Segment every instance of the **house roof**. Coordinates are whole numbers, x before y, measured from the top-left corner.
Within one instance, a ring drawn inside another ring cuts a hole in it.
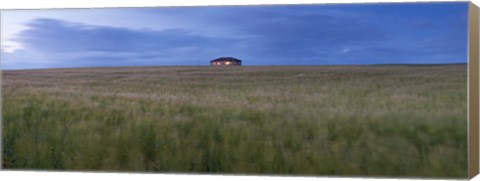
[[[224,61],[230,61],[241,62],[241,60],[231,57],[222,57],[212,60],[211,61],[211,62]]]

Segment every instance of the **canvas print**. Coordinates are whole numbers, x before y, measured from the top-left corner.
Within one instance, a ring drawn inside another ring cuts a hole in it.
[[[340,176],[449,178],[467,178],[467,130],[468,2],[444,2],[440,3],[396,3],[218,6],[184,7],[17,10],[1,11],[1,104],[2,168],[8,170],[37,170],[157,173],[189,173],[245,175]]]

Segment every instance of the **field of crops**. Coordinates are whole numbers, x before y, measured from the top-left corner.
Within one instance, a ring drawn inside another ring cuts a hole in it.
[[[2,72],[2,163],[4,169],[41,170],[112,171],[196,173],[326,175],[348,176],[449,177],[464,178],[467,174],[467,64],[449,65],[314,66],[171,67],[127,67],[35,70],[8,70]]]

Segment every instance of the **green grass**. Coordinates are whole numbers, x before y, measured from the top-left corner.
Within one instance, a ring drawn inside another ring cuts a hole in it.
[[[166,172],[253,174],[277,174],[357,176],[434,177],[466,178],[467,171],[467,65],[419,66],[382,66],[228,67],[160,67],[66,69],[3,71],[2,84],[2,117],[3,169]]]

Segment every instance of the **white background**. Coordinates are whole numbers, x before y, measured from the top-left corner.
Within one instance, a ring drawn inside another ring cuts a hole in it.
[[[181,0],[169,1],[147,0],[0,0],[0,9],[23,9],[79,8],[112,7],[134,7],[169,6],[215,5],[238,5],[277,4],[299,4],[322,3],[355,3],[378,2],[430,2],[427,0],[217,0]],[[98,180],[106,181],[111,180],[119,181],[128,180],[142,180],[206,180],[210,181],[231,180],[237,181],[244,180],[252,180],[257,181],[261,180],[282,181],[289,181],[298,180],[302,181],[325,180],[338,181],[343,180],[347,181],[360,180],[417,180],[419,179],[371,178],[349,178],[327,177],[296,177],[274,176],[243,176],[221,175],[163,174],[144,174],[122,173],[64,172],[19,171],[0,171],[0,180],[46,180],[50,181],[63,180],[83,181]],[[480,5],[480,0],[472,0],[475,4]],[[480,181],[480,176],[476,176],[473,180]],[[434,2],[447,1],[445,0],[434,0]]]

